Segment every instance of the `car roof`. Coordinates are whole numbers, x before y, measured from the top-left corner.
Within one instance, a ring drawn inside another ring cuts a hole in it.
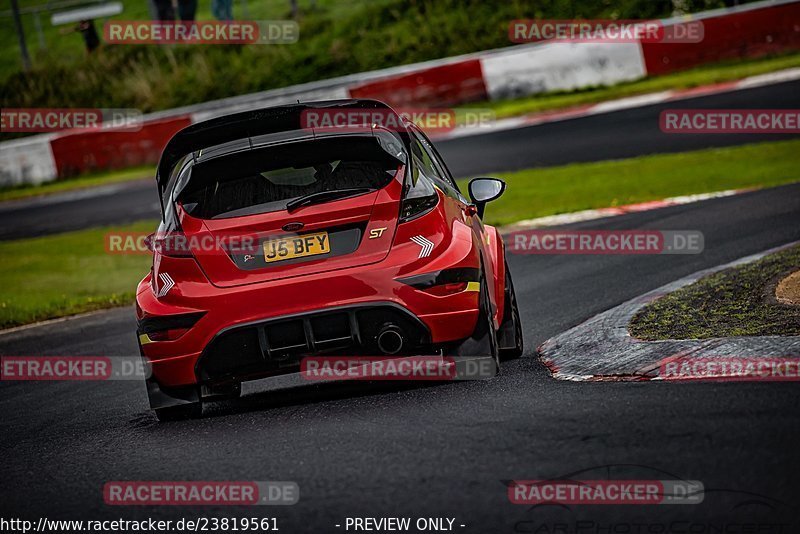
[[[181,158],[190,153],[214,147],[233,146],[242,143],[253,145],[253,140],[283,137],[283,140],[309,138],[315,138],[308,129],[302,130],[302,115],[305,111],[320,109],[365,109],[388,110],[395,113],[386,103],[370,99],[346,99],[292,104],[265,108],[222,116],[191,125],[177,132],[166,145],[159,162],[156,177],[160,196],[163,193],[173,167]]]

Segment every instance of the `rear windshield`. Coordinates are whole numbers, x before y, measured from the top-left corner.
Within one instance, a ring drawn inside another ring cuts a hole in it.
[[[178,196],[178,201],[190,215],[203,219],[232,217],[283,210],[289,201],[318,192],[353,188],[375,190],[388,186],[401,163],[385,152],[373,138],[340,138],[294,143],[228,155],[195,164],[183,190]]]

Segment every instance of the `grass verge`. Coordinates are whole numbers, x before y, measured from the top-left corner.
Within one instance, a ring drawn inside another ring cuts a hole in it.
[[[719,63],[700,67],[677,73],[647,78],[642,80],[605,87],[588,88],[575,91],[528,96],[520,98],[475,104],[468,107],[492,110],[497,118],[517,116],[525,114],[597,103],[610,100],[668,90],[679,90],[732,81],[791,68],[800,67],[800,53],[795,53],[766,58]]]
[[[675,196],[741,188],[775,186],[800,180],[800,140],[789,140],[673,154],[646,156],[622,160],[562,166],[495,174],[507,182],[508,188],[505,195],[487,207],[487,222],[496,225],[510,224],[524,219],[557,214],[661,199]]]
[[[716,337],[780,335],[800,335],[800,307],[780,303],[775,298],[775,288],[782,278],[800,266],[800,245],[768,256],[756,262],[717,273],[657,300],[638,312],[631,321],[629,328],[631,335],[646,340],[679,339],[702,339]]]
[[[0,201],[13,200],[80,189],[96,186],[135,180],[154,176],[155,172],[153,168],[148,166],[142,166],[122,170],[108,171],[89,174],[83,176],[56,181],[38,185],[24,185],[4,188],[0,188]]]
[[[114,228],[99,228],[55,235],[0,243],[0,329],[32,322],[131,303],[135,294],[136,285],[149,269],[150,258],[145,255],[130,255],[110,254],[105,251],[105,234],[111,231],[152,232],[156,225],[153,220]]]

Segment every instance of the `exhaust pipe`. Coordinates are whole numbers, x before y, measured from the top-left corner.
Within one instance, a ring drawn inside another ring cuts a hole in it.
[[[404,342],[404,340],[401,329],[395,325],[387,322],[378,333],[377,340],[378,347],[382,353],[390,355],[396,354],[402,350]]]

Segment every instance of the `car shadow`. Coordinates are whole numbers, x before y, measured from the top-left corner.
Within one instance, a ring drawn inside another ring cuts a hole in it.
[[[372,381],[347,381],[305,385],[254,393],[235,399],[206,402],[204,409],[203,419],[222,417],[237,414],[297,406],[320,404],[336,400],[361,398],[443,386],[455,383],[451,381],[417,381],[411,382],[389,381],[380,382]]]

